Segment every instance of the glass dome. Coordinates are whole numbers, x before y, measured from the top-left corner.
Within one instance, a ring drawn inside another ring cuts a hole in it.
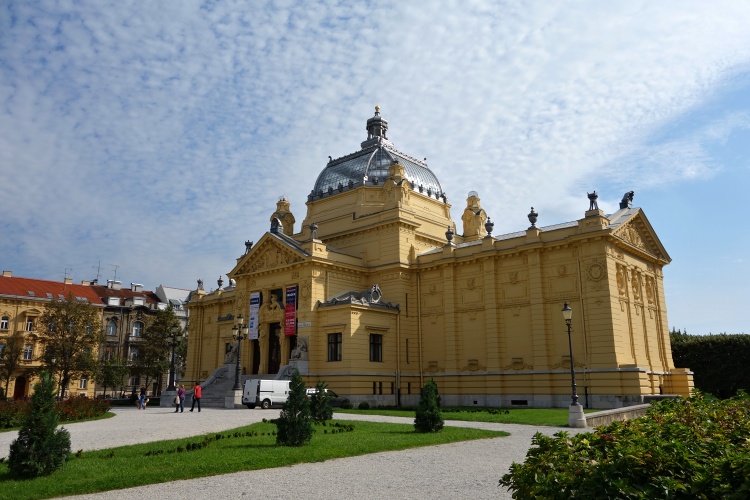
[[[396,150],[387,138],[387,121],[380,117],[379,108],[376,107],[375,116],[367,121],[368,139],[361,144],[362,149],[358,152],[336,159],[332,159],[320,174],[308,199],[310,201],[337,194],[362,185],[373,186],[382,185],[388,177],[390,165],[396,161],[404,167],[405,175],[414,190],[426,195],[445,200],[445,196],[439,182],[434,174],[425,163],[402,153]]]

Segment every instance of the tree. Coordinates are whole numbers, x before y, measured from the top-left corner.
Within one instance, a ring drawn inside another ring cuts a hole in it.
[[[146,378],[145,385],[149,386],[149,380],[157,378],[170,369],[171,353],[168,343],[168,338],[171,333],[172,327],[180,324],[171,306],[164,310],[159,310],[156,314],[147,324],[142,336],[143,342],[139,344],[138,356],[135,360],[134,373]]]
[[[306,396],[306,389],[304,381],[297,370],[295,370],[290,385],[290,391],[288,399],[284,405],[279,417],[275,422],[278,430],[276,442],[281,445],[290,446],[301,446],[310,441],[313,433],[312,424],[312,420],[310,412],[310,404]]]
[[[422,390],[414,424],[415,430],[422,433],[430,433],[439,432],[443,427],[444,423],[440,407],[440,398],[437,385],[431,378],[425,385]]]
[[[102,395],[106,394],[106,389],[109,387],[114,388],[122,384],[124,378],[128,372],[128,368],[125,362],[125,360],[119,357],[114,357],[106,360],[101,360],[94,375],[94,378],[97,384],[102,386],[103,391]]]
[[[21,332],[17,331],[10,336],[0,341],[0,370],[0,376],[4,381],[3,399],[7,399],[8,389],[10,379],[15,371],[21,366],[21,358],[24,346],[24,337]]]
[[[101,324],[101,314],[99,308],[90,303],[78,300],[71,294],[64,300],[52,300],[41,317],[41,324],[46,327],[45,351],[42,356],[43,363],[60,381],[61,395],[65,394],[71,379],[89,375],[96,371],[97,363],[95,355],[98,348],[104,341],[105,336]]]
[[[319,380],[316,384],[315,392],[311,395],[310,400],[311,415],[313,420],[316,422],[321,422],[332,419],[333,409],[330,402],[331,398],[330,394],[327,390],[327,384],[325,381]]]
[[[41,380],[35,387],[35,391],[31,398],[31,407],[22,428],[19,432],[18,438],[11,443],[8,461],[10,475],[14,478],[21,479],[49,475],[63,465],[70,455],[71,446],[69,432],[63,428],[57,429],[59,419],[55,407],[55,385],[50,374],[43,372],[41,376]]]

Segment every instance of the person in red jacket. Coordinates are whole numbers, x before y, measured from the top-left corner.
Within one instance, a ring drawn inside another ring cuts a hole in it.
[[[198,382],[195,386],[194,388],[193,399],[192,405],[190,411],[192,412],[195,407],[197,401],[198,411],[199,413],[201,410],[201,402],[202,389]]]

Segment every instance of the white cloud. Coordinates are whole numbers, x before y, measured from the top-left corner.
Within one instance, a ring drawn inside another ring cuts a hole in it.
[[[299,221],[304,218],[306,196],[327,159],[354,152],[365,137],[364,124],[378,102],[390,125],[390,137],[402,152],[429,160],[458,215],[469,190],[477,190],[499,233],[524,229],[529,206],[540,212],[540,225],[578,218],[588,206],[585,191],[599,190],[603,207],[616,208],[626,175],[638,188],[710,175],[718,166],[707,147],[747,122],[731,120],[658,143],[648,141],[652,134],[722,90],[724,82],[747,66],[750,52],[749,8],[740,2],[580,2],[566,5],[550,3],[445,2],[311,3],[183,2],[9,5],[0,19],[0,180],[18,192],[0,200],[6,234],[0,252],[17,274],[53,277],[63,263],[75,262],[77,279],[89,279],[89,268],[100,259],[115,262],[135,281],[192,286],[196,278],[228,272],[246,240],[260,238],[279,195],[286,194]]]

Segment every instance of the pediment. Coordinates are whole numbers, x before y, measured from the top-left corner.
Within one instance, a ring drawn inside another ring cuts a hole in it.
[[[230,273],[233,277],[239,275],[249,274],[262,271],[272,270],[296,263],[304,261],[304,254],[266,235],[263,239],[244,256],[240,260],[234,270]]]
[[[633,247],[640,251],[667,262],[672,261],[659,239],[645,215],[640,209],[628,218],[620,223],[613,233],[616,238],[632,249]]]

